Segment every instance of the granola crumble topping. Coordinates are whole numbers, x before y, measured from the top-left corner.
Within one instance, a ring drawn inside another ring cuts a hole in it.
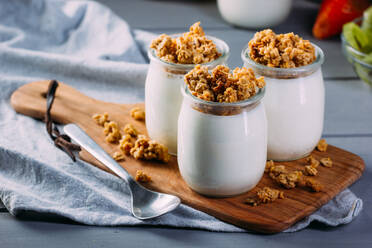
[[[212,74],[208,73],[208,68],[204,66],[196,65],[193,70],[192,70],[184,76],[184,80],[193,95],[205,101],[224,102],[230,103],[245,100],[253,96],[257,93],[257,89],[265,87],[265,82],[263,77],[256,78],[253,70],[244,67],[240,68],[236,68],[231,74],[229,68],[223,65],[220,65],[213,69]]]
[[[330,157],[326,157],[328,158],[322,158],[320,161],[320,162],[324,167],[328,167],[328,168],[332,167],[333,163]]]
[[[293,33],[280,34],[276,34],[270,29],[266,29],[255,34],[248,44],[250,52],[251,59],[260,64],[271,67],[284,68],[293,68],[307,65],[313,63],[315,59],[315,47],[307,40],[305,40]]]
[[[150,182],[152,181],[151,176],[147,175],[146,173],[141,170],[137,170],[136,173],[135,180],[139,182],[145,183]]]
[[[161,144],[155,141],[150,139],[143,135],[139,135],[138,138],[135,143],[134,147],[130,150],[130,154],[136,159],[153,160],[157,160],[165,162],[169,162],[170,156],[168,153],[168,148]]]
[[[142,108],[136,107],[134,108],[132,108],[130,112],[131,116],[132,117],[136,120],[143,121],[145,120],[145,112]]]
[[[322,152],[326,152],[328,145],[325,139],[321,139],[318,143],[317,146],[317,150],[321,151]]]
[[[156,55],[163,60],[173,63],[180,64],[199,64],[211,62],[221,56],[212,40],[208,39],[205,35],[204,31],[200,25],[200,22],[196,22],[189,28],[189,32],[183,33],[183,35],[177,38],[173,38],[168,35],[164,34],[153,40],[150,47],[156,50]]]

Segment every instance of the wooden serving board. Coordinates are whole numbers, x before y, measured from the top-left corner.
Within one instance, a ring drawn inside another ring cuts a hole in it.
[[[316,179],[326,186],[324,192],[313,193],[303,188],[297,188],[289,190],[283,189],[277,185],[265,174],[257,187],[267,186],[283,190],[285,194],[285,199],[281,199],[271,203],[253,207],[243,203],[244,199],[254,195],[255,190],[236,196],[227,198],[211,198],[203,196],[191,190],[182,178],[178,170],[177,159],[173,156],[168,164],[145,161],[138,161],[126,156],[126,160],[120,163],[131,175],[135,175],[136,170],[140,169],[151,175],[153,181],[145,186],[153,190],[176,195],[181,198],[183,203],[213,216],[221,220],[249,230],[267,233],[275,233],[286,229],[296,222],[309,215],[331,199],[341,191],[354,182],[361,176],[365,166],[363,160],[355,154],[330,145],[326,152],[313,151],[312,155],[316,158],[331,157],[334,163],[332,168],[318,167],[319,173]],[[101,126],[97,125],[91,118],[93,114],[108,112],[110,120],[115,120],[121,128],[128,123],[132,123],[141,133],[146,134],[145,123],[131,119],[129,112],[132,107],[137,106],[145,107],[143,103],[133,104],[117,104],[95,100],[86,96],[65,84],[60,83],[56,93],[56,98],[51,112],[53,120],[63,124],[76,123],[84,130],[106,151],[111,155],[119,150],[117,145],[107,143]],[[45,93],[48,87],[49,81],[40,81],[24,85],[14,92],[11,98],[11,104],[16,111],[25,115],[40,119],[44,118],[46,107]],[[106,167],[93,158],[90,154],[83,150],[80,154],[80,158],[102,169],[111,173]],[[303,170],[305,163],[305,158],[296,161],[279,163],[285,165],[289,168]]]

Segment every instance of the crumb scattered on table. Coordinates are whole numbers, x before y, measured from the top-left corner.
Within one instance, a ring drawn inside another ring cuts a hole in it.
[[[156,160],[165,162],[169,162],[170,156],[168,153],[168,148],[165,146],[155,141],[150,139],[144,135],[138,135],[138,137],[135,143],[133,148],[130,150],[130,154],[136,159],[151,160]]]
[[[320,161],[320,162],[324,167],[328,167],[329,168],[333,166],[333,163],[330,157],[326,157],[328,158],[322,158]]]
[[[103,129],[105,136],[106,134],[106,141],[110,143],[114,143],[118,142],[121,138],[122,136],[121,134],[117,123],[113,121],[109,121],[111,122],[105,122],[104,125],[104,131]]]
[[[269,172],[271,168],[275,165],[273,160],[270,160],[266,162],[265,168],[265,172]]]
[[[306,158],[306,160],[309,164],[311,167],[317,168],[319,164],[319,161],[316,159],[311,155],[310,156]]]
[[[126,124],[124,128],[124,131],[127,135],[128,134],[133,137],[137,137],[138,133],[138,132],[134,127],[132,124]]]
[[[152,181],[151,176],[147,175],[146,173],[141,170],[137,170],[136,173],[135,180],[139,182],[145,183],[150,182]]]
[[[145,119],[145,112],[142,108],[138,107],[135,107],[130,110],[131,118],[132,116],[135,120],[144,121]]]
[[[125,157],[123,153],[121,152],[115,152],[113,155],[113,159],[117,161],[121,161],[125,159]]]
[[[325,139],[321,139],[318,143],[317,146],[317,150],[321,151],[322,152],[326,152],[328,145]]]
[[[92,117],[96,122],[98,125],[103,126],[104,126],[105,123],[109,121],[108,118],[109,117],[107,112],[103,113],[105,114],[94,114]]]
[[[312,176],[316,176],[318,172],[318,171],[315,166],[314,168],[312,165],[309,165],[305,166],[305,171],[307,175]]]
[[[303,185],[309,187],[312,191],[317,192],[318,192],[322,191],[323,187],[323,185],[314,179],[312,178],[307,178],[309,177],[305,178],[302,182],[302,184],[305,184]]]
[[[269,187],[264,187],[263,189],[259,189],[256,193],[256,196],[245,199],[245,203],[253,206],[257,206],[263,203],[268,203],[273,202],[278,199],[283,199],[284,197],[284,192],[279,190],[273,189]]]
[[[284,173],[283,173],[273,178],[273,179],[283,187],[288,189],[295,188],[300,180],[301,180],[303,175],[301,171],[292,171],[294,172]]]
[[[278,176],[283,173],[287,173],[287,171],[284,165],[273,165],[275,166],[271,166],[269,172],[269,176],[272,178],[274,178]]]

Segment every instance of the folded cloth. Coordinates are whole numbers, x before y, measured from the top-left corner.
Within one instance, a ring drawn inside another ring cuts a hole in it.
[[[78,222],[91,225],[160,225],[195,228],[217,231],[244,232],[244,230],[218,220],[213,217],[184,205],[168,214],[152,220],[142,221],[133,217],[130,212],[130,200],[127,187],[122,180],[81,161],[73,163],[67,155],[53,145],[47,134],[43,123],[22,115],[16,114],[9,104],[10,94],[22,84],[41,79],[55,79],[65,82],[91,97],[118,102],[136,102],[144,100],[144,85],[147,68],[146,48],[154,35],[143,31],[133,30],[122,20],[105,7],[97,3],[89,1],[14,0],[0,2],[0,197],[9,212],[16,216],[26,212],[38,213],[42,215],[51,214],[65,217]],[[354,219],[362,209],[362,200],[357,197],[347,188],[327,204],[308,217],[289,228],[286,232],[293,232],[304,228],[315,220],[333,226],[348,223]]]

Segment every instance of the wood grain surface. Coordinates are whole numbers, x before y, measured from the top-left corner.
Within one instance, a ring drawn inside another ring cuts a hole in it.
[[[297,188],[290,190],[282,189],[265,174],[256,188],[249,192],[234,197],[224,198],[211,198],[203,196],[191,190],[184,181],[179,172],[176,157],[172,157],[168,164],[145,161],[138,161],[126,156],[126,160],[120,163],[131,175],[135,174],[136,170],[140,169],[151,175],[153,182],[144,185],[150,189],[179,196],[185,204],[207,213],[221,220],[249,230],[267,233],[275,233],[286,229],[296,222],[309,215],[331,199],[341,191],[354,182],[361,176],[365,166],[363,160],[355,154],[330,145],[326,153],[315,151],[311,154],[316,158],[331,157],[334,163],[332,168],[319,167],[318,181],[325,185],[324,192],[313,193],[303,188]],[[91,116],[96,113],[108,112],[110,119],[116,121],[121,128],[128,123],[132,123],[141,133],[146,134],[146,129],[144,123],[131,118],[129,114],[130,109],[135,106],[145,107],[143,103],[133,104],[117,104],[95,100],[86,96],[65,84],[59,83],[53,108],[51,112],[53,120],[63,124],[76,123],[84,130],[106,151],[111,155],[119,150],[117,145],[107,143],[101,127],[95,124]],[[12,94],[11,103],[14,109],[19,113],[43,120],[46,107],[45,95],[49,81],[40,81],[24,85]],[[257,207],[253,207],[243,203],[244,199],[253,195],[256,189],[264,186],[268,186],[283,190],[286,198],[267,204],[263,204]],[[93,158],[90,154],[83,150],[80,154],[81,159],[111,173],[106,167]],[[305,158],[296,161],[280,163],[292,170],[298,169],[303,170],[305,163]]]

